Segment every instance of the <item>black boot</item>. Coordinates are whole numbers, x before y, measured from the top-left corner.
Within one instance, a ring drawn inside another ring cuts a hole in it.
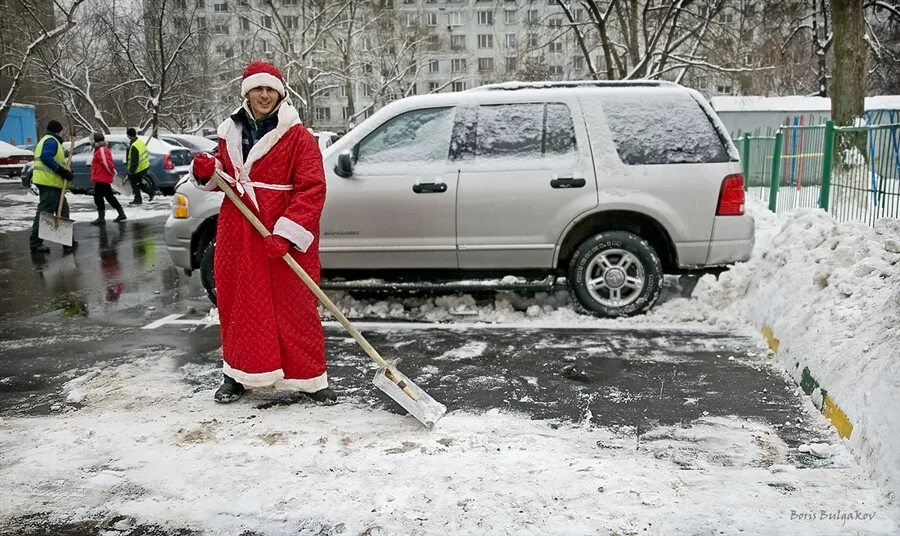
[[[105,219],[101,218],[98,218],[90,222],[91,225],[95,225],[97,226],[101,225],[105,223]]]
[[[120,212],[118,216],[112,221],[117,222],[121,222],[127,220],[127,217],[124,212]]]
[[[334,390],[328,387],[312,393],[304,393],[312,400],[317,403],[325,405],[334,405],[337,401],[337,396]]]
[[[219,403],[230,403],[236,401],[241,398],[245,391],[245,389],[243,385],[227,375],[223,375],[223,384],[219,387],[214,396],[215,401]]]

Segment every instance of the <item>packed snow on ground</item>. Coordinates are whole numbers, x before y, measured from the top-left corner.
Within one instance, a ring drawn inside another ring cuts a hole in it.
[[[630,319],[600,320],[577,313],[566,290],[538,294],[531,298],[512,293],[497,293],[491,302],[480,302],[470,295],[382,300],[357,300],[344,293],[333,294],[340,309],[351,316],[386,318],[422,318],[433,321],[478,322],[557,326],[592,325],[610,327],[649,324],[656,326],[696,324],[732,327],[751,325],[758,329],[765,325],[771,326],[780,342],[778,357],[784,369],[798,379],[806,366],[855,425],[848,445],[887,492],[900,499],[900,305],[900,219],[880,219],[873,229],[861,223],[837,223],[824,211],[808,209],[773,215],[760,201],[750,200],[749,208],[756,221],[756,244],[752,258],[716,277],[702,276],[690,299],[671,298],[644,316]]]
[[[0,192],[0,208],[3,214],[0,224],[0,232],[7,232],[27,229],[31,227],[38,203],[38,196],[28,189],[23,188],[12,192]],[[129,220],[143,220],[157,217],[167,214],[171,208],[171,198],[159,195],[151,203],[145,198],[143,204],[139,206],[128,206],[131,199],[121,196],[117,196]],[[70,218],[78,222],[90,222],[98,217],[92,195],[67,193],[66,198],[70,208]],[[106,216],[110,220],[116,216],[116,211],[107,204],[106,209]]]

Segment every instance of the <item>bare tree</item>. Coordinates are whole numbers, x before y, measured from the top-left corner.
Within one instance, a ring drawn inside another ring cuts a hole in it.
[[[36,0],[14,0],[14,9],[8,9],[9,13],[17,13],[16,21],[20,23],[17,31],[24,33],[27,44],[24,48],[10,44],[2,48],[4,52],[0,72],[10,74],[11,80],[0,103],[0,126],[5,123],[8,113],[35,54],[47,47],[52,46],[57,39],[75,26],[75,17],[84,0],[73,0],[66,2],[56,0],[46,6]],[[42,10],[51,7],[51,13]],[[53,11],[58,15],[54,16]]]

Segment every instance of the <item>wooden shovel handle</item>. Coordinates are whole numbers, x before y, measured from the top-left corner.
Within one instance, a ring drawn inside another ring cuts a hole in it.
[[[63,186],[62,186],[55,219],[55,225],[58,227],[65,199],[65,195],[68,184],[67,180],[63,179]],[[71,135],[69,153],[67,157],[67,167],[71,172],[71,163],[73,155],[74,146],[75,140],[74,135]]]
[[[392,373],[390,365],[350,322],[290,254],[286,253],[282,258],[293,270],[326,308],[353,337],[362,348],[376,363],[380,367],[386,370],[386,375],[404,391],[413,401],[418,399],[414,392],[403,382]],[[217,170],[213,178],[218,186],[247,219],[251,224],[264,238],[272,235],[269,231],[233,190]]]

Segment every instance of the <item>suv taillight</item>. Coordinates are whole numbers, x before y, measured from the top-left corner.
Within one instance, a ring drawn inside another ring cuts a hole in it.
[[[745,203],[744,179],[742,174],[733,174],[725,177],[722,182],[716,213],[717,216],[738,215],[743,215]]]
[[[167,155],[163,155],[163,168],[168,170],[173,169],[175,167],[173,163],[170,155],[166,154]]]

